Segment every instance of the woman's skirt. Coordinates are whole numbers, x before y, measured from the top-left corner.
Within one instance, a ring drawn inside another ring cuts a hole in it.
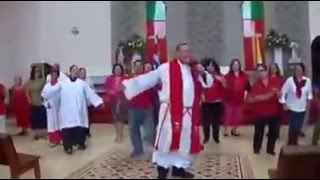
[[[46,110],[45,106],[42,105],[38,106],[32,105],[31,110],[31,128],[34,129],[47,129],[47,119]]]

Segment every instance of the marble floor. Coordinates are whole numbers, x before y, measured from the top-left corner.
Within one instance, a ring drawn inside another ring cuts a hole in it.
[[[85,151],[76,151],[72,156],[64,154],[62,147],[50,148],[48,144],[45,140],[34,141],[29,137],[14,137],[14,141],[17,151],[41,156],[41,168],[42,178],[55,179],[61,179],[66,177],[73,172],[86,164],[100,155],[110,150],[115,150],[119,149],[128,151],[129,155],[131,147],[128,137],[123,144],[116,144],[113,142],[114,138],[114,131],[112,125],[108,124],[94,124],[92,127],[92,132],[93,136],[89,141],[89,148]],[[267,155],[263,149],[260,155],[253,154],[252,149],[253,126],[245,126],[240,129],[242,136],[237,138],[233,137],[221,137],[221,144],[217,145],[211,142],[205,146],[205,151],[212,151],[210,152],[240,154],[248,157],[253,171],[256,178],[266,179],[268,178],[267,169],[276,167],[277,157]],[[283,127],[280,140],[277,145],[277,152],[279,152],[280,146],[284,144],[286,137],[287,127]],[[0,179],[9,178],[9,172],[8,168],[4,166],[0,166]],[[302,143],[308,144],[310,143],[312,128],[310,127],[307,131],[307,138],[302,139]],[[21,178],[34,178],[32,170],[21,177]],[[17,132],[12,128],[11,133]]]

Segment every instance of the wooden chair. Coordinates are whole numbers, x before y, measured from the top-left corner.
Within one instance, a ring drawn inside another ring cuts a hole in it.
[[[270,179],[320,179],[320,146],[284,146],[281,150],[278,161],[277,169],[269,169],[268,171]]]
[[[4,165],[9,166],[10,170],[11,179],[19,179],[19,176],[28,171],[31,169],[34,169],[35,177],[37,179],[41,179],[40,168],[39,159],[41,158],[38,156],[30,155],[21,153],[17,153],[13,143],[13,141],[10,135],[0,133],[0,165]]]

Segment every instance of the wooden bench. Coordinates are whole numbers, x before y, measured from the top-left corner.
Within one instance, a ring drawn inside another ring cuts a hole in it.
[[[0,165],[4,165],[9,166],[10,170],[11,179],[19,179],[19,176],[28,171],[31,169],[34,169],[35,177],[37,179],[41,179],[40,168],[39,159],[41,158],[38,156],[30,155],[21,153],[17,153],[13,143],[13,141],[10,135],[0,133]]]
[[[281,150],[278,161],[277,169],[269,169],[268,171],[270,179],[320,179],[320,146],[284,146]]]

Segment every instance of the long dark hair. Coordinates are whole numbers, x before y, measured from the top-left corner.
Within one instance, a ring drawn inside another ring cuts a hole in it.
[[[121,71],[121,75],[124,75],[124,69],[123,65],[119,63],[115,63],[112,68],[112,74],[115,74],[115,71],[116,67],[120,67]]]
[[[272,66],[275,66],[277,70],[276,75],[278,77],[282,76],[281,75],[280,68],[278,64],[276,63],[274,63],[270,65],[269,68],[269,75],[273,75],[271,74],[272,72],[271,73],[272,69]]]
[[[236,61],[239,65],[239,71],[240,75],[244,73],[242,69],[242,67],[241,63],[239,59],[232,59],[232,60],[229,66],[229,73],[234,74],[233,68],[232,68],[235,62],[236,64]]]
[[[296,76],[296,72],[295,72],[297,67],[300,67],[302,69],[303,75],[306,75],[306,67],[304,63],[298,63],[294,65],[293,77],[294,76]]]
[[[40,67],[36,66],[38,65],[35,65],[31,66],[30,76],[30,80],[35,80],[36,76],[35,78],[36,70],[40,71],[39,72],[39,78],[38,76],[39,79],[42,78],[42,73]]]
[[[208,70],[208,68],[207,70],[208,66],[212,65],[214,69],[214,70],[217,74],[221,74],[220,66],[218,64],[214,58],[210,58],[206,57],[201,60],[203,61],[201,61],[206,71]]]

